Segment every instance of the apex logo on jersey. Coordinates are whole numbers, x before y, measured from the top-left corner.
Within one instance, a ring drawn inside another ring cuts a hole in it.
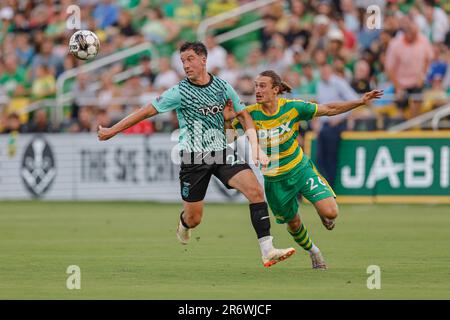
[[[206,116],[211,115],[215,115],[222,112],[224,108],[224,106],[222,105],[207,105],[209,106],[205,106],[198,109],[202,114]]]
[[[272,138],[277,137],[283,134],[291,131],[291,128],[289,127],[290,121],[289,121],[285,123],[284,123],[277,127],[273,128],[269,130],[261,129],[258,130],[258,137],[261,139],[268,139]]]

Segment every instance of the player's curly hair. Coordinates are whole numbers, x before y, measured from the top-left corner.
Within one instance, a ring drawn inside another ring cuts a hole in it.
[[[263,76],[270,77],[272,81],[272,87],[279,87],[279,91],[278,94],[289,93],[293,92],[292,91],[292,87],[281,79],[281,78],[275,71],[271,70],[267,70],[262,72],[258,75]]]

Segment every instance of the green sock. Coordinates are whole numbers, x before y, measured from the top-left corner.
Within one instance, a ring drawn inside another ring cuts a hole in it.
[[[302,223],[298,230],[294,232],[289,229],[288,227],[288,231],[297,243],[304,249],[308,251],[314,246],[314,245],[310,237],[306,228]]]

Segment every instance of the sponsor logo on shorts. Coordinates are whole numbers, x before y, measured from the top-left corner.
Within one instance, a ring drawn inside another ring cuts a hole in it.
[[[183,181],[182,195],[185,199],[186,198],[189,196],[190,183],[184,182]]]

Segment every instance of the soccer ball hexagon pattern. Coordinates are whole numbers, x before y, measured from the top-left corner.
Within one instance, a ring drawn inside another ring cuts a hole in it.
[[[92,59],[97,56],[100,47],[100,43],[98,38],[94,32],[87,30],[79,30],[72,35],[69,41],[69,52],[77,58],[83,60],[87,60]]]

